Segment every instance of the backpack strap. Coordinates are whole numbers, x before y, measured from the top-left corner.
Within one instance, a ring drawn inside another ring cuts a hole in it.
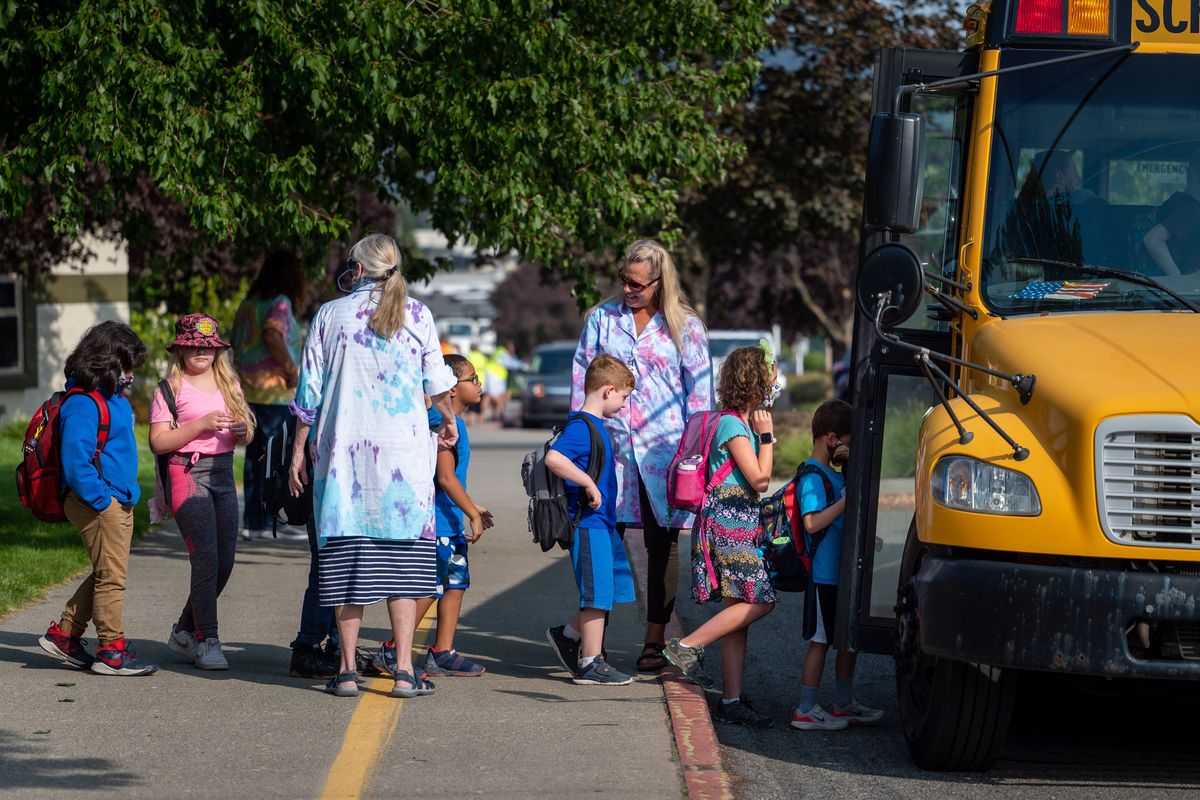
[[[706,487],[706,494],[725,481],[732,472],[736,465],[731,454],[728,459],[721,465],[711,477]],[[732,415],[745,422],[737,411],[720,411],[717,416],[711,433],[706,440],[705,451],[705,464],[707,469],[711,456],[712,447],[721,417],[728,415]]]
[[[826,507],[833,504],[835,491],[828,474],[821,468],[816,465],[806,461],[797,471],[796,476],[797,491],[800,491],[800,484],[805,476],[818,473],[824,486],[826,495]],[[819,545],[828,530],[828,526],[820,531],[816,532],[804,531],[803,514],[799,512],[797,519],[804,534],[811,539],[814,548]]]
[[[172,429],[178,428],[178,414],[175,396],[173,391],[167,379],[161,379],[157,386],[163,398],[165,404],[172,418]]]
[[[598,481],[605,467],[605,450],[602,437],[597,425],[585,414],[577,412],[568,422],[578,419],[583,421],[588,426],[590,437],[590,449],[587,473],[594,483]],[[577,512],[573,521],[573,528],[577,528],[583,516],[585,504],[581,494],[577,507]]]
[[[97,444],[91,462],[103,478],[100,457],[109,437],[111,428],[111,420],[109,408],[105,399],[98,390],[87,392],[77,387],[73,387],[66,392],[63,403],[72,395],[84,395],[90,398],[96,405],[98,417],[97,434]]]

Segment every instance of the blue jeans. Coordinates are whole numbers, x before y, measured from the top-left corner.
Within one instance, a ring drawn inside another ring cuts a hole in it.
[[[299,633],[289,647],[307,646],[312,647],[319,646],[327,637],[335,646],[339,644],[334,607],[321,607],[318,601],[318,580],[317,539],[315,523],[315,515],[310,515],[306,528],[310,550],[310,563],[307,586],[304,593]],[[309,480],[313,479],[310,471]]]
[[[267,467],[265,459],[267,441],[272,436],[282,431],[291,414],[290,408],[286,405],[249,404],[256,418],[256,428],[254,438],[246,448],[243,475],[244,513],[243,519],[245,528],[252,530],[264,530],[269,527],[269,522],[263,503],[263,489]]]

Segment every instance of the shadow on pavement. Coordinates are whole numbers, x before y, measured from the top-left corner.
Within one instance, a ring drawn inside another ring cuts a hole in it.
[[[49,740],[36,735],[23,735],[0,729],[0,775],[4,775],[4,790],[30,790],[51,791],[54,786],[77,788],[85,786],[97,791],[125,788],[138,784],[139,780],[133,773],[118,771],[118,764],[110,759],[94,758],[74,754],[68,757],[55,757],[42,754],[49,749]]]

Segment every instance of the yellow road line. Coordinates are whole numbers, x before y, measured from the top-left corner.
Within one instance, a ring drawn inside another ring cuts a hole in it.
[[[390,677],[377,677],[370,680],[369,689],[360,696],[357,707],[347,727],[342,746],[330,770],[325,786],[319,796],[321,800],[355,800],[362,796],[395,731],[405,700],[389,696],[393,682]],[[436,619],[436,602],[417,624],[413,642],[419,645],[425,643]]]

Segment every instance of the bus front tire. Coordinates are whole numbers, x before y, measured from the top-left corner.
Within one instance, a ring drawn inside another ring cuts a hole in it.
[[[915,520],[906,544],[900,578],[896,662],[897,689],[901,726],[914,762],[923,769],[942,771],[982,771],[991,767],[1003,750],[1015,700],[1017,675],[1013,671],[934,656],[922,652],[919,643],[919,618],[913,577],[919,570],[925,547],[916,537]]]

